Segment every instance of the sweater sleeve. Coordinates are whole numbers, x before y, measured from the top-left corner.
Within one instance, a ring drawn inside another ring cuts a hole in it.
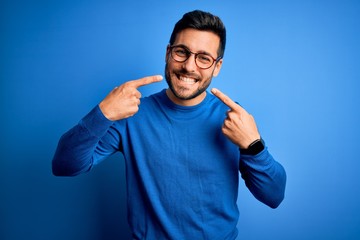
[[[116,133],[116,131],[111,132],[111,128],[114,122],[107,119],[102,113],[98,105],[96,106],[76,125],[64,134],[60,139],[52,161],[52,170],[54,175],[59,176],[74,176],[88,171],[97,163],[101,160],[117,151],[120,137]]]
[[[286,181],[286,173],[282,165],[276,161],[268,151],[267,146],[263,151],[254,156],[250,155],[246,155],[242,154],[240,158],[240,170],[241,176],[245,181],[246,185],[250,191],[258,200],[272,208],[277,208],[280,204],[284,198],[285,189]]]

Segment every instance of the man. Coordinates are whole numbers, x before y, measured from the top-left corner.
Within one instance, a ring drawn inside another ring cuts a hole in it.
[[[162,76],[152,76],[127,82],[111,91],[108,96],[75,126],[62,136],[53,160],[53,171],[55,175],[73,176],[88,171],[106,157],[117,151],[123,152],[126,170],[129,223],[134,239],[235,239],[238,233],[236,227],[239,215],[237,205],[239,170],[247,186],[256,198],[274,209],[283,201],[286,179],[286,175],[282,166],[273,159],[261,138],[253,117],[240,106],[217,89],[212,89],[210,94],[207,90],[213,77],[218,75],[222,65],[226,39],[225,27],[220,19],[212,14],[200,11],[194,11],[185,14],[174,27],[166,53],[165,77],[169,88],[142,99],[138,87],[162,80]]]

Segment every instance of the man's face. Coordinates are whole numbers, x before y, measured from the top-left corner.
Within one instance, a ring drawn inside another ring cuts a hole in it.
[[[215,63],[208,69],[202,69],[197,66],[195,62],[195,55],[191,54],[189,58],[184,62],[176,62],[171,56],[169,45],[166,54],[166,58],[165,75],[170,91],[168,89],[167,93],[171,100],[180,105],[195,105],[201,102],[205,98],[206,94],[205,90],[207,89],[211,82],[212,77],[218,75],[222,64],[222,59]],[[173,46],[178,45],[184,46],[193,53],[206,53],[215,59],[218,57],[217,53],[221,39],[214,33],[207,31],[201,31],[193,29],[186,29],[178,33]]]

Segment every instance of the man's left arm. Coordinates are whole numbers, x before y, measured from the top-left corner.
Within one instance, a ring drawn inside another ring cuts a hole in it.
[[[273,157],[269,152],[265,144],[262,151],[254,155],[250,153],[246,152],[243,155],[244,150],[240,150],[241,157],[240,158],[240,163],[239,167],[241,176],[244,180],[246,185],[250,191],[258,200],[272,208],[277,208],[280,204],[284,198],[285,189],[286,183],[286,173],[282,165],[276,161]]]
[[[246,185],[256,198],[270,207],[275,208],[280,204],[284,197],[286,181],[286,174],[284,168],[272,157],[260,136],[253,116],[250,114],[243,108],[217,89],[213,88],[212,93],[231,109],[227,112],[227,116],[222,127],[222,133],[226,136],[235,144],[239,146],[241,155],[240,162],[240,170],[242,178],[245,180]]]

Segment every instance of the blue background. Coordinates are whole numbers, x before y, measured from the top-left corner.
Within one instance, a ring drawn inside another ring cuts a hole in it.
[[[114,87],[126,81],[154,74],[163,74],[165,49],[174,24],[185,12],[195,9],[210,11],[222,18],[228,30],[228,42],[222,70],[211,86],[219,88],[241,104],[254,115],[260,130],[272,153],[286,167],[288,178],[285,201],[274,211],[255,200],[241,182],[238,202],[240,210],[239,239],[360,239],[360,229],[359,128],[360,48],[360,1],[318,1],[314,0],[284,1],[137,1],[87,1],[83,0],[39,1],[2,0],[0,4],[0,98],[1,108],[0,215],[0,240],[35,239],[70,240],[127,239],[129,235],[126,218],[124,163],[120,154],[115,155],[87,174],[73,178],[59,178],[51,175],[51,162],[59,137],[76,123]],[[141,88],[143,95],[148,95],[166,87],[165,81]]]

